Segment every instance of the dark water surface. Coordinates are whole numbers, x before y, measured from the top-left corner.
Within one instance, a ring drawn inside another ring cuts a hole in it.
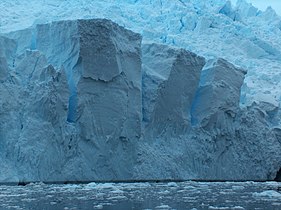
[[[281,183],[273,182],[266,182],[262,183],[254,182],[190,182],[166,183],[107,183],[99,184],[95,183],[85,184],[54,185],[38,184],[31,184],[24,186],[0,186],[0,209],[38,209],[42,210],[47,209],[53,210],[76,209],[100,209],[115,210],[138,209],[190,209],[194,210],[198,209],[232,209],[236,210],[249,209],[281,210]]]

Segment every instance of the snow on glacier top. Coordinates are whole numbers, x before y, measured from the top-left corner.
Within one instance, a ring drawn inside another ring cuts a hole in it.
[[[242,0],[238,1],[235,7],[227,0],[208,0],[204,1],[194,0],[122,0],[118,1],[112,0],[0,0],[0,33],[5,33],[33,26],[38,23],[44,23],[57,20],[74,19],[105,18],[110,19],[127,28],[142,34],[144,42],[157,42],[185,48],[209,59],[221,57],[248,71],[241,94],[241,104],[250,104],[254,101],[264,101],[278,106],[281,96],[281,19],[272,8],[261,11]]]

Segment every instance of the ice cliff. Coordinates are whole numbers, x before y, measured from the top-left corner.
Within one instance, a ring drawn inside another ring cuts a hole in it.
[[[66,3],[57,1],[30,1],[31,10],[22,8],[25,0],[17,3],[3,0],[0,5],[7,17],[0,17],[0,111],[0,182],[58,181],[159,180],[171,179],[222,180],[273,180],[281,166],[281,136],[279,102],[281,82],[277,79],[280,72],[280,48],[281,20],[271,9],[263,12],[240,0],[235,7],[225,1],[148,1],[121,1],[117,4],[113,1],[75,1]],[[27,15],[26,22],[18,20],[23,14]],[[62,19],[74,19],[53,22]]]
[[[178,49],[172,48],[166,45],[152,44],[143,44],[142,49],[143,75],[142,79],[143,87],[143,100],[143,116],[144,126],[152,130],[159,131],[160,133],[170,128],[178,130],[183,130],[190,126],[191,119],[190,114],[191,104],[195,94],[199,81],[201,69],[202,69],[205,63],[205,59],[183,49]]]

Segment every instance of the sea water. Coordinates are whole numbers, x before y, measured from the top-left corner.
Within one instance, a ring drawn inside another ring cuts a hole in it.
[[[194,210],[198,209],[232,209],[236,210],[249,209],[256,209],[281,210],[281,183],[275,182],[198,182],[189,181],[185,182],[172,182],[158,183],[154,182],[130,183],[100,183],[55,185],[55,184],[32,183],[25,186],[10,186],[0,185],[0,209],[38,209],[43,210],[90,209],[102,209],[115,210],[138,209],[190,209]]]

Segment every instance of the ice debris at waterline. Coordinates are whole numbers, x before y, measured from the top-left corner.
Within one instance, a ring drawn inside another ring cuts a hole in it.
[[[206,62],[204,58],[186,50],[157,43],[143,43],[140,35],[105,19],[91,19],[53,22],[49,24],[40,24],[35,27],[13,32],[0,37],[0,64],[1,68],[0,99],[0,155],[1,161],[0,182],[60,181],[157,180],[179,180],[183,179],[206,180],[274,180],[281,165],[281,156],[280,129],[272,127],[270,122],[274,116],[271,111],[256,104],[241,109],[239,105],[240,92],[246,71],[233,65],[224,59],[219,58]]]
[[[50,209],[54,210],[71,209],[77,209],[81,210],[96,209],[116,210],[137,209],[143,210],[147,209],[178,210],[186,209],[191,210],[238,210],[259,209],[280,210],[281,206],[281,183],[272,182],[198,182],[186,181],[188,182],[174,182],[166,183],[161,182],[157,183],[153,182],[149,183],[101,183],[54,185],[52,184],[32,183],[25,186],[10,186],[0,185],[1,198],[0,209]]]

